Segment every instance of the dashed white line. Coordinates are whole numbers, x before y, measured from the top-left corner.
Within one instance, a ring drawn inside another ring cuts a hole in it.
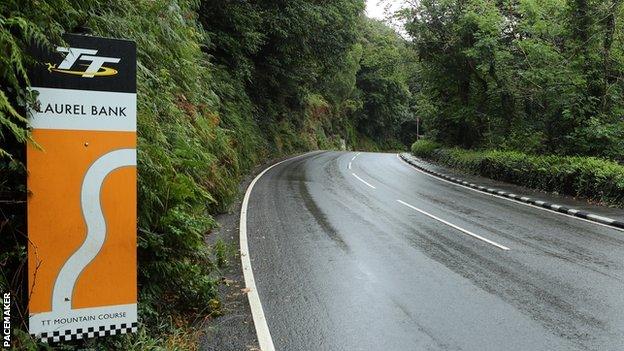
[[[352,157],[351,161],[354,161],[360,154],[360,152],[356,153],[356,155]]]
[[[473,233],[467,230],[457,226],[438,217],[420,209],[401,200],[396,200],[397,202],[431,218],[451,227],[460,231],[468,235],[485,242],[498,248],[506,251],[511,249],[505,246],[483,237]]]
[[[352,167],[352,162],[349,162],[348,167],[349,171]]]
[[[376,189],[376,187],[367,182],[354,173],[352,173],[352,175],[363,183],[370,187],[374,189]]]

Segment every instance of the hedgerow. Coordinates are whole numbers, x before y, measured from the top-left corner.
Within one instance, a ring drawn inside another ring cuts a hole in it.
[[[427,158],[431,157],[432,153],[441,146],[440,144],[426,139],[422,139],[412,144],[411,149],[412,153],[419,156]]]
[[[536,189],[579,197],[619,207],[624,207],[624,166],[615,162],[592,157],[545,155],[531,155],[515,151],[486,150],[482,151],[443,147],[431,141],[422,140],[412,144],[412,152],[417,156],[432,160],[448,166],[475,174]]]

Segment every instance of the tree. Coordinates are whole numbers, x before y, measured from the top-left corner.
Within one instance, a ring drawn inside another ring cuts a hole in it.
[[[429,136],[447,144],[468,147],[492,147],[535,152],[594,155],[620,159],[624,132],[622,117],[624,105],[622,101],[624,58],[622,54],[622,28],[617,19],[622,18],[621,0],[521,0],[517,1],[465,0],[424,0],[399,14],[407,20],[406,29],[411,36],[422,67],[419,73],[421,85],[417,94],[416,110],[421,111]]]
[[[361,132],[374,138],[381,139],[396,138],[402,124],[406,121],[414,118],[410,110],[411,94],[408,83],[413,68],[415,64],[415,56],[407,47],[405,40],[390,28],[381,22],[368,19],[362,23],[362,43],[363,51],[360,70],[357,74],[357,84],[363,103],[362,110],[357,113],[357,123]]]

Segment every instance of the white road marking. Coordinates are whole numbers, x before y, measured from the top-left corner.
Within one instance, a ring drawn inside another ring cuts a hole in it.
[[[363,183],[370,187],[374,189],[376,189],[376,187],[367,182],[354,173],[352,173],[352,175]]]
[[[395,200],[398,202],[429,217],[449,226],[462,232],[477,239],[478,239],[505,251],[510,250],[509,248],[503,245],[497,243],[488,239],[473,233],[467,230],[457,226],[438,217],[420,209],[401,200]]]
[[[505,200],[517,204],[527,206],[550,213],[568,217],[574,219],[586,222],[592,224],[602,226],[611,229],[624,232],[624,229],[612,226],[598,222],[592,221],[566,213],[556,211],[532,204],[531,203],[521,202],[511,199],[508,197],[517,198],[517,195],[513,194],[509,194],[509,197],[500,196],[498,195],[480,191],[476,189],[446,180],[433,175],[423,171],[411,165],[404,160],[396,153],[397,158],[403,163],[407,165],[411,169],[442,182],[444,182],[476,192],[481,194],[490,196]],[[569,212],[572,213],[577,213],[580,211],[575,209],[570,209]],[[560,208],[560,206],[556,206],[556,208]]]
[[[348,167],[348,169],[351,169],[352,167],[352,162],[349,162]]]
[[[615,221],[609,218],[597,215],[589,214],[588,217],[598,220],[610,223],[612,223]]]
[[[254,186],[259,179],[268,171],[274,167],[286,161],[292,160],[307,155],[303,154],[277,163],[267,168],[255,177],[248,187],[244,196],[241,207],[241,212],[239,225],[240,231],[240,248],[242,265],[245,282],[245,286],[251,290],[247,293],[252,313],[254,323],[261,351],[275,351],[275,349],[262,306],[257,288],[255,282],[249,252],[247,236],[247,214],[249,199]]]
[[[360,154],[360,152],[356,153],[356,155],[352,157],[351,161],[354,161]]]

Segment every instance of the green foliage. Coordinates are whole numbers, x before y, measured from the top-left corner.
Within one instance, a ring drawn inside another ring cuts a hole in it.
[[[225,267],[228,262],[228,250],[228,246],[222,239],[218,239],[215,243],[213,247],[215,252],[217,266],[220,267]],[[230,255],[233,256],[235,255]]]
[[[30,140],[29,134],[26,129],[27,119],[18,112],[19,107],[12,105],[11,100],[16,101],[18,106],[25,105],[27,101],[32,101],[32,96],[21,86],[28,83],[26,68],[27,60],[22,50],[26,43],[34,42],[44,46],[49,40],[43,35],[43,31],[33,23],[21,17],[5,17],[0,14],[0,44],[3,54],[0,58],[0,74],[6,88],[0,90],[0,140],[2,144],[0,148],[0,157],[12,157],[4,144],[13,142],[24,143]],[[20,33],[15,35],[12,33]]]
[[[430,158],[435,150],[441,147],[439,143],[425,139],[421,139],[413,143],[411,147],[411,152],[415,155],[426,158]]]
[[[222,104],[216,92],[218,80],[212,78],[212,68],[201,48],[207,37],[196,21],[194,2],[178,2],[175,7],[166,2],[120,0],[110,4],[109,10],[91,19],[87,24],[99,35],[133,38],[137,42],[138,56],[138,120],[139,142],[138,146],[139,204],[139,272],[141,311],[142,320],[152,326],[159,317],[175,311],[180,314],[203,310],[207,301],[215,296],[216,278],[211,276],[213,268],[203,236],[216,225],[211,214],[224,210],[236,194],[238,181],[244,169],[241,164],[248,166],[263,150],[257,138],[243,138],[258,131],[250,116],[231,114],[227,116],[228,126],[220,114],[221,110],[234,109],[231,105]],[[229,129],[230,125],[241,127],[233,130]]]
[[[200,19],[214,43],[208,46],[208,51],[218,64],[227,66],[241,82],[255,107],[254,116],[263,128],[273,134],[274,127],[289,119],[295,128],[302,128],[308,95],[315,94],[325,95],[322,83],[328,73],[336,66],[340,66],[357,37],[356,24],[363,9],[363,0],[341,0],[323,4],[307,0],[296,1],[249,2],[229,1],[220,2],[202,1],[200,9]]]
[[[390,139],[398,135],[403,123],[414,119],[410,109],[412,96],[408,84],[416,59],[412,51],[408,49],[405,40],[381,22],[368,19],[362,25],[363,36],[362,41],[363,52],[359,70],[357,74],[357,84],[358,92],[362,100],[362,108],[356,112],[356,121],[359,131],[378,140],[385,140]]]
[[[298,148],[306,149],[339,145],[337,141],[341,136],[354,146],[367,137],[375,143],[384,144],[386,139],[396,138],[402,122],[410,118],[410,95],[406,80],[410,70],[408,63],[415,58],[403,39],[383,24],[363,18],[364,1],[358,0],[344,0],[322,3],[306,0],[284,2],[234,1],[215,2],[203,1],[200,10],[200,19],[213,43],[206,48],[218,65],[227,68],[237,80],[254,107],[253,115],[278,153],[289,152]]]
[[[624,166],[614,162],[593,157],[563,156],[537,156],[515,151],[475,151],[456,148],[444,148],[434,143],[423,140],[413,144],[412,151],[415,155],[433,160],[448,166],[475,174],[536,189],[574,196],[578,196],[610,205],[624,207]]]
[[[621,0],[525,0],[515,1],[467,0],[423,0],[400,14],[407,20],[406,30],[411,35],[422,66],[418,73],[419,84],[414,91],[416,98],[416,108],[428,135],[445,144],[471,148],[475,147],[515,149],[532,153],[600,156],[618,160],[623,160],[624,123],[621,117],[624,110],[624,62],[623,9]]]

